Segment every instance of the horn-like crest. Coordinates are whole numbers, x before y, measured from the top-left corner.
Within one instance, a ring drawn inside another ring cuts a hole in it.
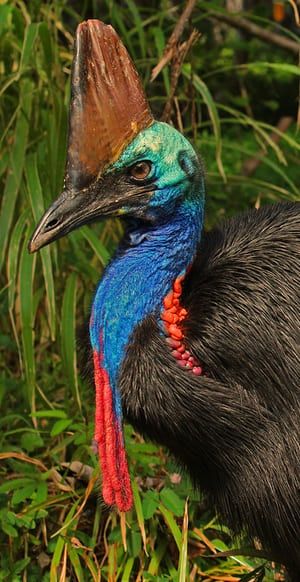
[[[90,20],[80,24],[77,29],[71,82],[72,92],[70,110],[68,152],[65,182],[67,190],[78,191],[88,186],[100,176],[104,169],[118,158],[121,152],[141,130],[149,126],[154,120],[136,70],[123,44],[112,27],[97,20]]]

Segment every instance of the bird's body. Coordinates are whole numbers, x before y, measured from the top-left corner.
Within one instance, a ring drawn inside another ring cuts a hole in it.
[[[249,212],[226,222],[217,229],[204,236],[191,270],[186,276],[183,286],[182,303],[188,313],[183,325],[185,343],[191,353],[202,363],[207,375],[197,376],[179,366],[161,332],[159,315],[147,317],[134,329],[121,370],[120,385],[124,414],[137,430],[150,439],[166,445],[183,467],[188,470],[195,485],[206,491],[212,504],[236,533],[244,530],[251,536],[259,537],[273,558],[287,565],[295,574],[295,581],[300,579],[300,477],[299,473],[300,441],[300,204],[278,204]]]
[[[234,532],[246,531],[251,537],[258,537],[271,556],[288,567],[294,582],[300,578],[300,203],[273,204],[231,220],[210,233],[203,235],[204,202],[205,190],[202,164],[189,142],[178,132],[167,124],[155,122],[147,105],[134,68],[115,32],[98,21],[90,21],[78,27],[73,73],[68,161],[64,191],[46,213],[37,228],[30,244],[33,251],[86,222],[108,216],[123,215],[126,232],[125,238],[99,284],[92,307],[90,333],[94,359],[96,394],[95,436],[101,461],[104,500],[124,511],[131,507],[131,491],[122,432],[122,414],[145,436],[165,445],[189,473],[195,485],[207,493],[211,502]]]

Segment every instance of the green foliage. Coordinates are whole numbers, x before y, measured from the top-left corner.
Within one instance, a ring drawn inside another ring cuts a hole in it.
[[[237,547],[241,542],[232,540],[225,526],[219,524],[186,478],[180,476],[165,450],[144,441],[127,425],[126,440],[133,481],[134,509],[125,516],[107,512],[98,499],[98,463],[90,446],[93,432],[94,391],[78,372],[76,330],[86,321],[94,288],[121,235],[121,224],[113,221],[84,228],[32,257],[27,251],[27,242],[39,217],[62,188],[65,159],[72,37],[77,23],[88,16],[111,22],[122,36],[145,82],[154,113],[159,117],[171,93],[171,65],[166,66],[153,84],[149,83],[152,68],[159,61],[182,7],[166,0],[107,2],[55,2],[4,0],[0,4],[0,109],[1,142],[0,175],[2,194],[0,222],[0,265],[1,269],[0,398],[2,412],[0,420],[0,537],[1,541],[0,580],[16,582],[22,580],[53,582],[67,580],[100,580],[121,581],[140,579],[162,581],[209,579],[273,580],[273,573],[259,559],[242,557],[212,558],[207,555]],[[294,122],[284,134],[275,126],[282,115],[295,115],[300,72],[292,55],[212,23],[207,14],[211,7],[222,12],[221,2],[198,2],[191,22],[202,34],[182,66],[170,121],[183,129],[201,151],[206,163],[208,188],[207,219],[208,228],[227,214],[233,214],[248,207],[281,199],[299,199],[299,143]],[[260,161],[252,176],[245,171],[245,162],[256,156]],[[253,15],[268,25],[266,8]],[[186,39],[192,27],[189,23],[184,34]],[[277,142],[271,139],[272,132],[280,138]]]

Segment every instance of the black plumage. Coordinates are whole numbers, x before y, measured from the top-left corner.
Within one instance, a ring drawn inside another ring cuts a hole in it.
[[[204,366],[208,376],[198,377],[180,368],[168,349],[154,318],[148,318],[134,332],[122,369],[120,385],[125,416],[141,434],[166,446],[190,474],[195,485],[205,491],[220,515],[236,533],[244,530],[252,537],[259,537],[264,549],[270,551],[272,558],[286,565],[294,581],[300,580],[300,363],[300,203],[287,203],[267,206],[227,221],[203,237],[195,262],[185,281],[182,303],[189,312],[184,324],[185,343]]]
[[[202,166],[191,146],[174,128],[154,121],[132,63],[113,29],[97,21],[89,21],[78,26],[73,67],[69,143],[64,190],[42,218],[28,246],[33,252],[81,225],[97,219],[121,214],[127,226],[127,237],[103,277],[94,299],[90,330],[95,365],[96,403],[95,436],[102,463],[104,499],[125,512],[131,505],[131,493],[121,430],[120,391],[124,415],[141,434],[166,446],[192,478],[194,484],[207,494],[209,501],[235,533],[244,531],[251,537],[258,537],[273,559],[287,566],[292,582],[300,580],[300,271],[300,203],[273,204],[227,221],[210,233],[201,235],[205,190]],[[180,305],[177,292],[177,306],[186,308],[187,316],[182,320],[176,315],[175,337],[184,338],[179,348],[190,352],[192,370],[181,368],[163,334],[172,339],[171,326],[167,327],[165,305],[171,289],[189,266],[200,238],[199,247],[191,268],[185,276]],[[202,365],[205,373],[197,376]]]

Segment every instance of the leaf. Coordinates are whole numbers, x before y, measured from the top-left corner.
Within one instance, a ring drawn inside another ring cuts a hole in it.
[[[21,489],[17,489],[14,493],[12,497],[12,505],[16,505],[30,498],[35,490],[36,490],[36,485],[37,487],[36,481],[33,481],[27,485],[23,488]]]
[[[131,574],[134,564],[134,559],[135,558],[131,557],[129,558],[128,558],[125,564],[122,575],[121,582],[128,582],[131,578]]]
[[[14,564],[13,569],[14,574],[20,574],[30,563],[31,559],[32,558],[28,557],[20,560],[19,560]]]
[[[22,369],[22,354],[20,344],[19,335],[17,331],[14,311],[16,296],[16,292],[19,273],[18,268],[18,263],[25,226],[28,219],[29,213],[27,209],[26,211],[22,213],[15,225],[12,234],[9,246],[7,261],[7,265],[8,293],[8,307],[15,340],[17,346],[21,369]]]
[[[22,477],[23,478],[19,478],[8,480],[0,485],[0,493],[4,493],[13,491],[21,488],[32,482],[32,478],[28,478]]]
[[[20,81],[20,97],[19,95],[20,106],[17,117],[15,132],[15,138],[10,153],[10,159],[2,201],[0,220],[0,272],[2,268],[9,236],[20,185],[22,175],[29,130],[33,93],[33,83],[27,79]]]
[[[34,346],[34,323],[35,315],[34,304],[33,283],[36,260],[36,255],[29,255],[27,248],[27,244],[29,233],[29,229],[27,231],[22,250],[20,261],[19,291],[20,303],[20,310],[21,330],[23,353],[23,362],[24,366],[27,390],[27,398],[30,408],[34,409],[35,389],[35,375],[36,371],[35,367]]]
[[[175,492],[175,491],[169,488],[164,488],[160,493],[160,498],[165,507],[171,511],[177,516],[182,516],[184,511],[184,500],[179,497]]]
[[[172,512],[167,509],[162,505],[160,505],[159,508],[168,527],[173,536],[179,551],[180,551],[181,547],[181,533],[177,524],[173,516]]]
[[[62,554],[64,549],[65,543],[65,539],[61,536],[59,536],[56,543],[54,552],[53,553],[53,557],[51,562],[50,573],[50,582],[57,582],[57,574],[58,574],[57,570],[59,566]]]
[[[68,545],[68,555],[70,559],[72,565],[74,569],[74,571],[76,575],[76,580],[79,582],[84,582],[85,579],[86,581],[86,578],[84,578],[78,554],[75,548],[74,548],[70,545]]]
[[[28,189],[29,198],[35,223],[39,221],[44,212],[44,205],[42,191],[38,172],[36,155],[31,155],[27,157],[25,169]],[[42,266],[45,285],[47,302],[46,302],[51,339],[54,341],[56,327],[55,296],[53,274],[50,251],[50,247],[42,248],[39,254],[42,261]]]
[[[159,567],[160,564],[163,558],[166,553],[168,542],[167,537],[163,537],[165,538],[159,538],[156,544],[155,550],[152,553],[150,562],[148,566],[148,573],[153,576],[157,574]]]
[[[8,535],[12,537],[18,537],[19,535],[18,531],[13,526],[8,523],[4,521],[2,521],[1,526],[3,531]]]
[[[39,25],[39,34],[41,41],[43,51],[44,59],[44,68],[47,73],[50,82],[51,82],[52,76],[53,55],[52,46],[52,40],[51,35],[46,22],[40,22]]]
[[[186,500],[185,505],[184,517],[183,521],[181,546],[179,554],[178,578],[178,582],[185,582],[188,578],[187,572],[188,562],[188,558],[187,554],[188,550],[188,500]]]
[[[27,210],[21,214],[16,223],[13,230],[10,242],[7,261],[7,276],[9,288],[8,289],[8,297],[9,309],[12,313],[14,307],[16,287],[17,283],[18,271],[18,260],[21,247],[21,243],[23,239],[23,232],[27,221],[29,216],[28,210]]]
[[[146,54],[146,43],[144,29],[142,20],[135,2],[132,0],[126,0],[126,2],[134,20],[135,26],[137,30],[139,38],[139,44],[143,58],[145,58]]]
[[[221,126],[217,108],[214,100],[207,86],[203,81],[197,74],[193,72],[192,78],[192,82],[196,89],[201,95],[203,100],[207,107],[209,115],[211,120],[216,142],[216,159],[218,167],[220,174],[226,183],[226,177],[222,161],[222,145]],[[183,65],[182,70],[183,74],[188,78],[190,78],[190,67],[187,65]]]
[[[163,54],[165,47],[165,39],[164,32],[161,27],[157,26],[152,28],[152,32],[154,39],[158,55],[158,62],[159,62]],[[163,67],[162,72],[165,88],[166,94],[169,95],[170,93],[170,82],[167,67]]]
[[[48,492],[48,486],[46,482],[44,481],[40,481],[37,486],[36,490],[36,494],[34,498],[34,500],[35,504],[39,505],[43,503],[47,500]],[[47,512],[43,511],[45,510],[41,510],[36,514],[36,518],[39,518],[47,516]]]
[[[273,130],[272,126],[268,126],[268,124],[264,124],[230,107],[222,105],[219,105],[219,108],[229,113],[233,116],[235,124],[248,125],[254,129],[263,141],[263,143],[273,149],[279,161],[285,165],[286,165],[285,157],[281,149],[274,141],[271,137],[264,129],[264,126],[271,130]]]
[[[277,63],[258,61],[256,62],[251,62],[244,65],[240,65],[240,68],[245,68],[249,71],[255,73],[265,73],[269,69],[274,70],[278,72],[287,74],[291,75],[300,76],[300,68],[296,65],[291,64],[287,63]]]
[[[13,6],[6,5],[0,4],[0,36],[1,38],[4,33],[4,31],[10,28],[11,24],[11,19],[13,8]]]
[[[44,442],[40,435],[37,431],[28,431],[24,432],[21,438],[21,447],[30,453],[34,451],[35,449],[40,448],[44,446]]]
[[[60,434],[69,427],[72,422],[72,420],[70,419],[66,419],[62,420],[59,420],[55,422],[52,428],[50,435],[52,437],[54,437]]]
[[[38,23],[29,23],[26,28],[22,51],[19,68],[19,74],[23,73],[26,68],[27,68],[34,53],[33,48],[38,35],[39,25]]]
[[[52,410],[40,410],[35,412],[31,414],[32,417],[41,418],[57,418],[66,419],[67,417],[66,413],[64,410],[54,409]]]
[[[58,93],[50,87],[51,92],[52,90],[53,110],[50,114],[50,111],[47,118],[47,154],[49,166],[49,176],[52,196],[56,197],[59,193],[63,185],[63,179],[65,166],[67,138],[66,140],[67,130],[67,110],[62,95]]]
[[[146,536],[143,511],[141,500],[138,488],[138,486],[135,480],[133,480],[132,483],[132,487],[134,503],[135,508],[137,516],[139,526],[143,542],[143,547],[146,555],[148,555],[147,550],[146,540]]]
[[[138,556],[141,550],[141,542],[142,540],[140,532],[133,529],[129,530],[127,537],[129,555],[134,558]]]
[[[75,332],[75,322],[76,300],[77,277],[75,273],[72,273],[68,278],[63,299],[61,325],[62,348],[63,354],[63,361],[65,369],[69,379],[71,389],[76,400],[80,411],[81,411],[81,403],[79,391],[77,369],[76,345]]]
[[[159,505],[159,496],[158,492],[150,490],[148,490],[145,494],[142,501],[142,507],[144,518],[145,520],[152,518]]]
[[[116,579],[117,562],[116,557],[117,559],[116,552],[116,544],[110,544],[108,547],[108,580],[111,581],[117,580]]]
[[[81,227],[81,235],[85,238],[103,266],[106,266],[109,261],[110,255],[106,248],[103,244],[98,238],[93,230],[87,226]]]

